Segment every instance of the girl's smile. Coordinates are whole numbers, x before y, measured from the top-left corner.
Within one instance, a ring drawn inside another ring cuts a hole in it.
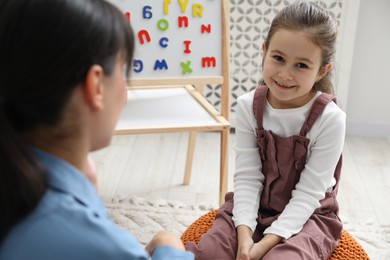
[[[279,82],[276,80],[274,80],[275,84],[279,86],[279,87],[283,89],[283,88],[288,89],[295,87],[295,85],[289,85],[288,83],[284,84]]]

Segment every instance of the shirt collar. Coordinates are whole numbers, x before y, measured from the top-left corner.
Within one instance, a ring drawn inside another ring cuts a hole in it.
[[[95,188],[83,173],[78,169],[66,161],[52,154],[46,152],[33,146],[32,150],[34,154],[43,165],[48,175],[48,185],[50,189],[69,194],[75,198],[78,201],[87,207],[93,210],[98,214],[106,214],[105,208]]]

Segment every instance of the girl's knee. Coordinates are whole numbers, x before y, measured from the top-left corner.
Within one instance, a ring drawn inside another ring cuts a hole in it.
[[[196,259],[202,260],[213,259],[235,259],[236,250],[237,246],[235,242],[227,239],[226,240],[222,239],[208,238],[202,238],[198,244],[192,242],[188,242],[185,246],[186,250],[194,253]]]

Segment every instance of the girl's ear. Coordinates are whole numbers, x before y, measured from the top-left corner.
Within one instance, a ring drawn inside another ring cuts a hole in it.
[[[317,81],[321,80],[328,72],[332,69],[333,65],[334,64],[330,63],[322,67],[318,75]]]
[[[267,50],[265,42],[263,42],[262,45],[262,52],[263,60],[265,55],[267,51]]]
[[[103,78],[104,74],[103,69],[100,65],[95,65],[91,66],[87,73],[84,86],[84,97],[86,101],[93,110],[101,110],[103,107],[103,89],[104,91],[103,84]]]
[[[264,64],[265,56],[267,52],[267,48],[265,42],[263,42],[262,45],[262,62],[261,69],[263,69]]]

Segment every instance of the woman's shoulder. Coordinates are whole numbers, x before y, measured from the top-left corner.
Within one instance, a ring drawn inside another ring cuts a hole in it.
[[[135,237],[121,229],[104,214],[100,214],[83,206],[76,202],[72,203],[70,197],[66,195],[65,196],[49,190],[44,197],[36,209],[28,217],[13,228],[7,237],[0,251],[0,255],[14,256],[15,253],[19,257],[10,257],[10,259],[27,259],[33,255],[35,259],[69,259],[73,258],[82,259],[102,258],[104,255],[108,259],[114,256],[135,255],[139,257],[147,257],[146,253]],[[56,252],[62,252],[65,247],[69,249],[60,256]],[[19,253],[13,252],[15,247],[20,248]]]

